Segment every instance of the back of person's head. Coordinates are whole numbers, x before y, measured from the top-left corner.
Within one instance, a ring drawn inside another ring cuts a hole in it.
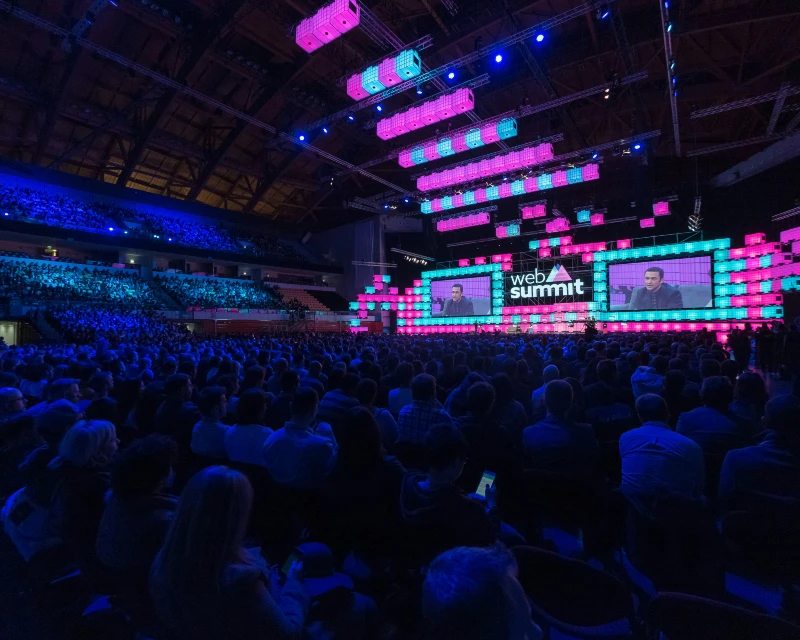
[[[554,365],[549,365],[544,368],[543,373],[543,380],[545,384],[551,381],[558,380],[560,376],[560,372],[558,368]]]
[[[326,390],[329,391],[340,388],[343,379],[345,375],[345,369],[337,366],[330,372],[326,385]],[[336,363],[338,365],[344,363]]]
[[[429,360],[425,365],[424,372],[435,377],[439,375],[439,367],[438,363],[434,360]]]
[[[117,403],[113,398],[106,397],[93,400],[86,409],[85,414],[85,418],[89,420],[101,420],[111,422],[116,424],[119,417]]]
[[[299,376],[295,371],[287,370],[282,373],[280,380],[280,386],[282,393],[290,395],[294,394],[299,384]]]
[[[380,431],[376,421],[370,410],[365,407],[356,407],[348,412],[347,419],[343,421],[336,434],[338,446],[338,463],[345,467],[368,466],[378,463],[386,456],[381,442]]]
[[[407,362],[401,362],[396,368],[394,372],[394,378],[395,384],[399,387],[406,388],[410,386],[414,371],[412,363]]]
[[[798,418],[800,414],[800,399],[792,395],[780,395],[774,397],[767,402],[765,406],[764,417],[764,428],[782,433],[795,438],[800,437],[800,430]]]
[[[111,472],[111,485],[114,495],[122,501],[150,495],[164,487],[178,458],[177,444],[170,438],[156,433],[135,440],[116,455]]]
[[[267,397],[264,391],[259,388],[251,388],[243,392],[240,397],[236,406],[236,421],[238,425],[262,424],[267,406]]]
[[[156,561],[157,568],[163,573],[170,591],[174,593],[185,591],[208,593],[217,592],[225,569],[229,564],[243,560],[242,542],[245,536],[253,498],[252,488],[247,478],[241,473],[223,466],[211,466],[197,473],[190,479],[180,498],[175,516]]]
[[[496,395],[494,385],[484,382],[475,382],[469,388],[467,394],[467,408],[472,415],[480,417],[488,416],[494,407]]]
[[[654,422],[667,422],[669,418],[669,411],[668,406],[664,398],[655,394],[644,394],[637,399],[635,405],[636,412],[639,418],[642,423],[653,421]]]
[[[739,367],[738,363],[730,359],[726,359],[720,363],[720,372],[722,376],[726,377],[735,385],[739,371]]]
[[[54,446],[60,443],[65,434],[78,420],[78,410],[76,406],[65,400],[58,400],[50,405],[36,416],[34,422],[36,431],[49,445]]]
[[[748,371],[741,374],[738,379],[734,391],[734,399],[743,402],[761,407],[766,403],[768,396],[765,385],[764,379],[757,373]]]
[[[276,374],[280,379],[280,374],[284,372],[288,367],[288,361],[283,358],[277,358],[273,363],[273,368]]]
[[[116,451],[117,442],[115,426],[110,422],[97,420],[81,420],[68,430],[61,441],[59,448],[59,456],[76,467],[106,466]]]
[[[348,373],[343,377],[340,388],[343,393],[351,397],[355,396],[356,389],[359,382],[359,376],[353,373]]]
[[[300,387],[294,395],[292,399],[291,408],[292,419],[299,419],[312,420],[316,414],[319,401],[317,393],[313,388],[307,387]]]
[[[664,356],[659,355],[652,359],[651,365],[655,370],[656,373],[663,376],[667,372],[668,368],[669,360]]]
[[[266,369],[259,365],[253,365],[246,369],[244,380],[244,385],[249,388],[260,387],[264,382],[266,375]]]
[[[424,438],[424,447],[428,463],[430,468],[439,471],[443,471],[455,467],[457,463],[465,462],[468,449],[468,442],[459,429],[450,423],[441,423],[430,428]],[[461,469],[457,469],[458,473],[453,479],[454,481],[460,474]]]
[[[662,383],[664,393],[666,397],[675,398],[681,394],[684,388],[686,381],[686,377],[683,371],[677,370],[670,370],[664,377]]]
[[[79,380],[74,378],[61,378],[50,383],[48,387],[47,398],[49,403],[62,399],[67,399],[72,402],[76,402],[78,398],[78,390]]]
[[[187,374],[181,373],[171,375],[167,378],[164,384],[164,392],[171,397],[178,397],[184,395],[184,390],[188,390],[188,386],[191,380]]]
[[[725,410],[729,406],[733,399],[733,388],[729,379],[723,376],[711,376],[703,380],[700,392],[700,396],[705,406],[720,410]]]
[[[412,398],[419,401],[433,401],[436,396],[436,379],[429,375],[423,373],[415,376],[411,384]]]
[[[700,375],[703,380],[710,377],[719,376],[721,372],[720,363],[710,356],[708,357],[703,357],[700,362],[699,369]]]
[[[484,358],[481,356],[475,356],[472,360],[472,370],[476,372],[481,372],[484,368]]]
[[[556,415],[565,415],[571,409],[573,398],[573,389],[569,382],[562,380],[552,380],[546,384],[544,398],[544,403],[549,413]]]
[[[376,382],[369,378],[364,378],[359,381],[356,387],[356,397],[362,406],[371,406],[374,402],[377,394],[378,386]]]
[[[113,384],[113,378],[107,372],[101,372],[93,375],[89,381],[89,385],[96,394],[107,394],[110,390]]]
[[[218,386],[211,386],[203,389],[199,395],[198,400],[198,407],[205,418],[210,418],[214,417],[221,419],[225,415],[222,411],[222,401],[226,396],[226,388]]]
[[[596,374],[598,381],[608,384],[612,384],[615,380],[617,373],[616,363],[613,360],[607,359],[606,360],[602,360],[597,363]]]
[[[671,371],[675,370],[680,371],[685,371],[686,367],[684,361],[680,358],[676,357],[669,360],[668,369]]]
[[[491,385],[494,390],[496,403],[500,408],[510,404],[514,401],[514,390],[512,381],[506,373],[498,373],[491,377]]]
[[[309,374],[313,377],[317,377],[321,374],[322,370],[322,364],[317,360],[312,360],[308,367]]]
[[[449,550],[437,557],[429,567],[422,589],[422,610],[429,640],[517,640],[538,638],[539,634],[531,620],[531,610],[523,589],[516,577],[517,571],[516,563],[510,552],[500,545],[488,548],[472,547],[460,547]]]

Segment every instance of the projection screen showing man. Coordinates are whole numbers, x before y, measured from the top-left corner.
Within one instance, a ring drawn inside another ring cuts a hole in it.
[[[461,278],[431,281],[431,299],[432,303],[431,312],[431,317],[465,317],[489,315],[491,311],[491,281],[489,276],[480,276],[482,277]]]
[[[610,309],[638,311],[651,310],[699,309],[712,306],[712,279],[711,258],[708,256],[618,264],[609,265]]]

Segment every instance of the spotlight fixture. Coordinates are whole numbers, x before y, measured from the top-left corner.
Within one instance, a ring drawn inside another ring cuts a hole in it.
[[[637,151],[641,149],[642,148],[642,144],[638,142],[636,142],[633,146],[633,150]]]
[[[423,91],[421,87],[419,85],[416,90],[417,95],[423,95]]]
[[[376,109],[378,112],[382,112],[383,110],[383,109],[382,105],[378,104],[377,106],[376,104]]]
[[[503,57],[502,54],[497,54],[495,57],[495,62],[499,64],[500,63],[503,61]]]
[[[540,43],[544,41],[545,37],[544,33],[543,33],[540,32],[535,35],[535,41],[538,43]]]
[[[116,7],[120,6],[118,4],[118,0],[109,0],[109,2],[112,6]]]
[[[609,17],[610,16],[610,12],[609,8],[605,5],[602,5],[598,10],[596,15],[599,20],[603,20]]]
[[[673,24],[671,21],[666,23],[666,32],[669,33],[673,30]]]
[[[455,78],[455,73],[454,71],[450,71],[447,75],[447,78],[450,80],[454,80]]]
[[[302,142],[306,140],[306,136],[303,134],[299,134],[298,136],[298,140]]]
[[[389,209],[389,205],[390,206],[387,202],[386,204],[384,204],[383,208],[385,209]]]
[[[676,64],[675,60],[671,58],[669,64],[669,69],[674,71]]]
[[[352,122],[353,121],[355,120],[355,116],[351,114],[347,116],[348,120]]]
[[[114,231],[114,227],[109,227],[108,230],[109,232],[113,232]]]
[[[410,203],[410,199],[408,198],[404,198],[404,203],[406,204]]]
[[[591,158],[594,160],[599,158],[599,153],[597,152],[593,152]]]
[[[329,132],[328,128],[327,127],[323,127],[322,130],[323,134],[328,134]]]

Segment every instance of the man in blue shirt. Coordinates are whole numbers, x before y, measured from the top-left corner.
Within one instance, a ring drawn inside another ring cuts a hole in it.
[[[748,434],[746,424],[738,420],[727,410],[733,399],[733,389],[729,379],[722,376],[710,376],[703,381],[700,394],[703,406],[683,414],[679,417],[676,428],[677,432],[699,444],[705,454],[724,454],[729,450],[743,446],[752,434]]]
[[[800,507],[800,429],[797,424],[800,413],[800,400],[793,396],[783,395],[772,399],[766,404],[763,425],[768,430],[765,437],[759,445],[729,451],[722,464],[718,494],[721,503],[731,510],[749,510],[763,507],[796,508]]]
[[[704,459],[700,446],[688,438],[673,431],[668,424],[669,414],[667,403],[662,397],[654,394],[645,394],[636,401],[635,409],[643,426],[623,433],[619,440],[619,449],[622,462],[622,491],[628,495],[635,494],[640,496],[694,500],[702,496],[704,485]]]
[[[400,411],[398,421],[399,436],[398,441],[422,444],[428,431],[435,425],[442,423],[453,424],[450,417],[436,400],[436,380],[430,374],[418,374],[411,382],[412,402],[404,406]]]

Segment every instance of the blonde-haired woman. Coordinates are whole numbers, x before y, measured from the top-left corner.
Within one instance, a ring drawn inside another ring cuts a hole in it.
[[[202,470],[189,481],[179,501],[177,512],[162,548],[156,557],[150,574],[150,592],[159,618],[175,637],[187,640],[262,639],[279,640],[301,638],[308,606],[308,598],[300,581],[301,567],[296,563],[289,571],[285,584],[279,588],[260,559],[251,555],[243,545],[253,497],[252,486],[243,474],[221,465]]]

